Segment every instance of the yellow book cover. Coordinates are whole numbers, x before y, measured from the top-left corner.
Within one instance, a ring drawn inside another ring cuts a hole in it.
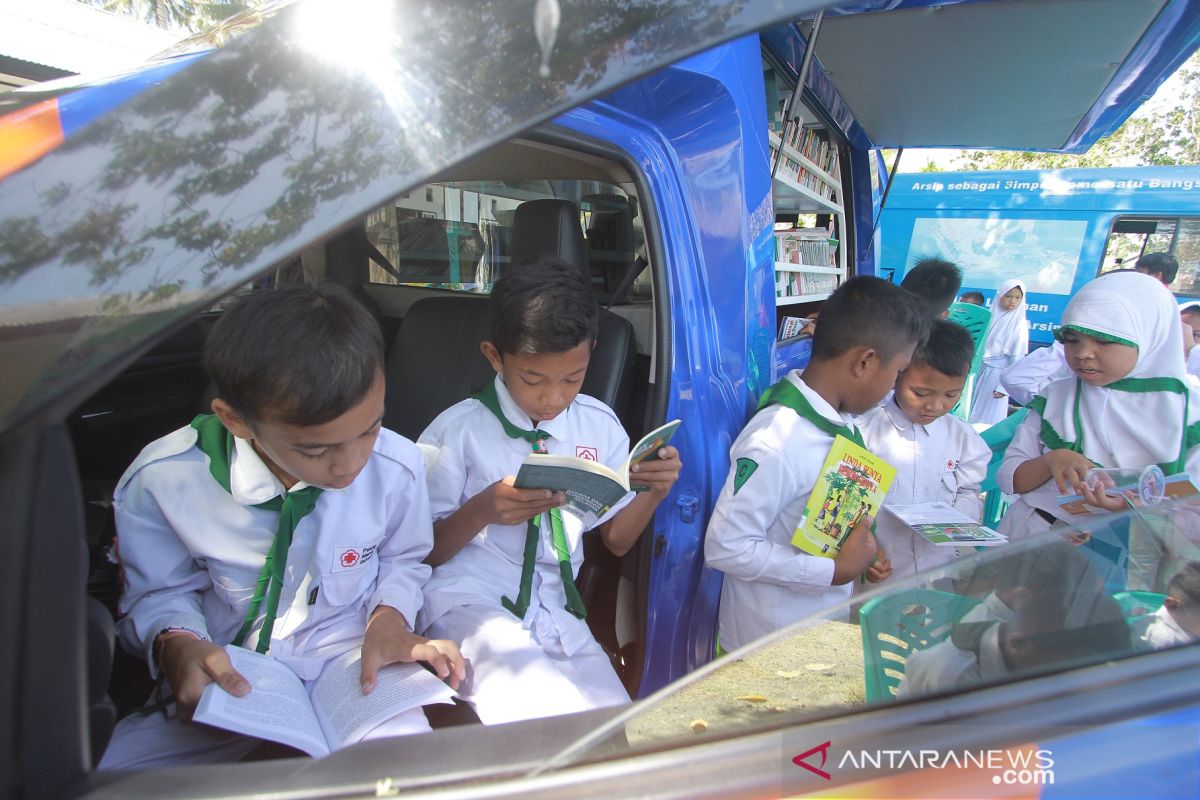
[[[895,467],[839,434],[835,439],[822,467],[821,473],[811,493],[802,518],[791,541],[794,546],[807,554],[835,558],[844,540],[863,517],[877,515],[883,500],[896,474]]]

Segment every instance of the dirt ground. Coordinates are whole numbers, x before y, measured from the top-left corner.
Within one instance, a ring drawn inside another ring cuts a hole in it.
[[[631,744],[701,735],[709,731],[744,728],[772,715],[832,707],[858,706],[865,702],[861,634],[857,624],[827,621],[743,659],[722,658],[725,666],[631,721],[625,732]]]

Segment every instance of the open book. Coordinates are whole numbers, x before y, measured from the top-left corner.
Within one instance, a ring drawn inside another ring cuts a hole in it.
[[[792,538],[792,545],[809,554],[834,558],[853,529],[864,517],[875,516],[896,474],[895,469],[887,462],[839,434],[835,438],[805,508],[805,512]]]
[[[1007,543],[1007,538],[994,530],[978,523],[946,502],[932,502],[922,504],[900,505],[885,505],[884,509],[933,544],[941,546],[971,545],[976,546],[990,546]]]
[[[1117,481],[1117,485],[1105,487],[1105,494],[1117,497],[1128,497],[1131,509],[1162,501],[1197,495],[1200,491],[1192,482],[1186,473],[1180,473],[1163,478],[1160,469],[1157,476],[1160,483],[1148,485],[1146,479],[1131,476],[1126,480]],[[1105,510],[1087,504],[1080,493],[1060,496],[1057,503],[1070,514],[1097,514],[1110,513]]]
[[[231,665],[249,681],[253,690],[243,698],[234,696],[213,683],[205,687],[193,717],[195,721],[265,740],[277,741],[317,757],[359,741],[377,726],[406,710],[433,703],[450,702],[455,690],[417,664],[394,664],[380,669],[374,691],[363,696],[360,683],[361,650],[355,649],[331,661],[309,690],[291,669],[270,656],[228,644]]]
[[[643,491],[649,487],[630,484],[630,468],[655,456],[658,450],[669,442],[682,422],[676,419],[646,434],[633,448],[618,472],[592,459],[563,455],[531,454],[526,457],[516,476],[514,485],[519,488],[548,489],[566,494],[568,503],[565,509],[579,516],[588,528],[621,500],[630,491]]]

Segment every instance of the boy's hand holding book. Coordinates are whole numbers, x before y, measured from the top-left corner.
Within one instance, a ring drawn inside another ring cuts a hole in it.
[[[659,500],[667,495],[678,478],[682,467],[679,451],[673,446],[667,445],[660,448],[655,455],[630,466],[629,470],[631,483],[636,482],[640,486],[647,487],[649,494]]]
[[[877,545],[878,551],[875,559],[866,570],[865,575],[866,581],[870,583],[879,583],[885,580],[892,575],[893,571],[890,560],[885,554],[884,550]]]
[[[227,692],[238,697],[244,696],[252,690],[249,681],[234,669],[224,648],[210,641],[200,639],[184,631],[170,631],[160,635],[157,641],[160,664],[172,691],[178,716],[181,720],[190,721],[204,689],[209,683],[216,683]]]
[[[874,517],[864,517],[852,530],[833,559],[834,567],[833,585],[843,585],[855,579],[865,571],[878,554],[878,546],[871,529],[874,522]]]
[[[378,670],[382,667],[395,663],[423,662],[429,664],[440,679],[447,681],[451,688],[457,689],[461,681],[465,679],[465,668],[463,658],[456,644],[448,640],[431,640],[412,632],[402,614],[393,608],[380,605],[375,611],[368,622],[362,648],[360,680],[363,694],[369,694],[375,686]]]
[[[521,524],[550,510],[564,505],[567,500],[565,494],[544,489],[522,489],[514,486],[515,476],[508,476],[493,484],[467,502],[481,514],[481,523],[479,529],[491,524],[514,525]]]

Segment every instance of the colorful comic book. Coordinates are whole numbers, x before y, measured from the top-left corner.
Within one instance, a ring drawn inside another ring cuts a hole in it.
[[[834,558],[846,538],[862,518],[876,515],[896,473],[895,468],[882,459],[839,434],[834,440],[792,540],[793,546],[808,554]]]

